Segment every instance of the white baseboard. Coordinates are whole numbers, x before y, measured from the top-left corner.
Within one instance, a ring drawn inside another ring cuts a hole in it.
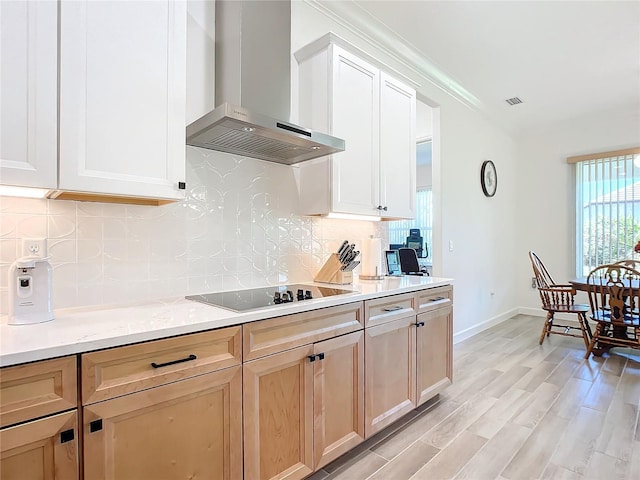
[[[501,323],[519,314],[540,317],[546,317],[547,312],[540,308],[522,307],[517,307],[481,323],[454,334],[453,339],[454,344],[467,339],[485,330]],[[556,314],[554,318],[558,320],[572,321],[576,321],[577,319],[575,314]]]
[[[547,312],[539,308],[521,307],[518,309],[518,313],[521,314],[542,317],[546,317]],[[555,319],[560,320],[570,320],[577,321],[577,317],[576,314],[563,314],[559,313],[554,316]]]
[[[453,344],[457,343],[467,339],[489,328],[499,324],[511,318],[515,315],[521,313],[519,308],[515,308],[511,310],[494,317],[483,322],[468,328],[460,332],[455,333],[453,337]]]

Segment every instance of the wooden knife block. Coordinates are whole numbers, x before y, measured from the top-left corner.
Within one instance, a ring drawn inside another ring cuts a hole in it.
[[[342,271],[343,265],[340,261],[338,253],[333,253],[326,262],[314,278],[315,282],[345,285],[353,283],[353,272],[349,271]]]

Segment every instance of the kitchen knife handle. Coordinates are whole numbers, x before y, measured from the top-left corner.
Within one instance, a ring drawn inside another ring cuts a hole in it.
[[[175,360],[159,364],[151,361],[151,365],[154,369],[172,365],[189,361],[194,360],[197,358],[195,354],[190,354],[188,357]]]

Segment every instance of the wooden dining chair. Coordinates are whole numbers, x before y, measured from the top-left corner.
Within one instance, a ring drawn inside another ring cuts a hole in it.
[[[600,265],[590,272],[587,278],[587,284],[591,313],[591,319],[596,322],[596,327],[586,352],[585,359],[597,350],[599,354],[603,351],[613,347],[628,347],[640,349],[640,271],[621,264]]]
[[[587,349],[591,340],[591,331],[587,316],[590,309],[589,305],[575,303],[575,291],[571,285],[555,283],[549,272],[540,259],[534,252],[530,250],[529,255],[534,273],[537,287],[541,298],[542,307],[547,313],[538,344],[543,343],[545,337],[554,334],[582,338]],[[577,314],[578,326],[555,324],[555,317],[556,313]],[[580,330],[580,334],[569,333],[573,330]]]
[[[612,263],[615,265],[620,265],[625,266],[637,271],[640,271],[640,260],[630,259],[625,259]]]

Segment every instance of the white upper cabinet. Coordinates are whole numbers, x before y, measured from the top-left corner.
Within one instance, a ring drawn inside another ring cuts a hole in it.
[[[28,186],[44,188],[55,188],[57,179],[57,30],[58,19],[56,2],[0,1],[0,183],[6,185]]]
[[[380,204],[386,209],[382,215],[397,218],[415,218],[416,170],[416,97],[415,90],[407,86],[382,71],[381,76],[380,129],[380,153],[381,161]]]
[[[184,198],[184,190],[178,187],[185,179],[186,1],[121,1],[62,1],[61,6],[60,39],[60,147],[59,188],[63,190],[103,193],[126,196],[177,199]]]
[[[332,186],[332,212],[373,215],[372,206],[377,204],[380,175],[379,146],[377,140],[379,133],[379,118],[380,72],[374,67],[343,50],[337,47],[332,49],[332,62],[333,68],[332,85],[333,99],[328,99],[331,133],[336,136],[344,139],[348,147],[345,151],[333,156],[331,164],[331,177],[337,180]]]
[[[51,190],[50,196],[69,199],[117,201],[155,204],[183,199],[185,195],[186,2],[177,0],[131,1],[65,1],[0,1],[0,99],[1,103],[0,132],[0,184],[44,188]]]
[[[388,219],[413,218],[415,198],[415,109],[416,99],[415,90],[390,76],[345,48],[332,42],[335,38],[330,34],[295,53],[299,64],[299,120],[302,125],[345,139],[345,151],[329,157],[303,163],[299,166],[300,214],[323,215],[334,213],[366,215]]]

